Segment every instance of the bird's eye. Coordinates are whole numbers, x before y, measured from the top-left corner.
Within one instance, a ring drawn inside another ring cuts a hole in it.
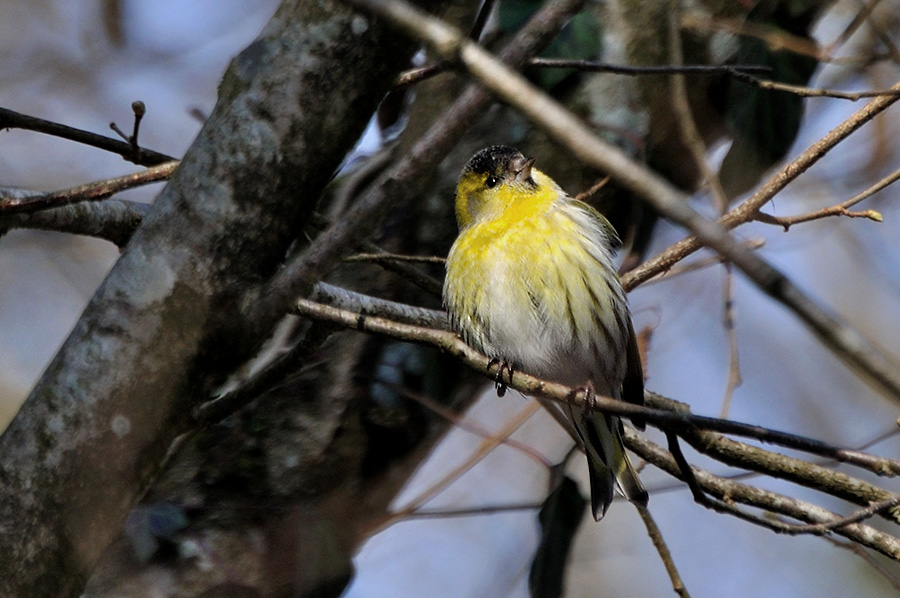
[[[489,175],[486,179],[485,183],[488,188],[493,188],[497,186],[500,182],[500,178],[492,175]]]

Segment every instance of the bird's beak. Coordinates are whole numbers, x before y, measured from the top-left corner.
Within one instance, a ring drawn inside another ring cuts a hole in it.
[[[512,166],[516,181],[521,182],[525,182],[531,180],[531,173],[535,158],[523,158],[514,160]]]

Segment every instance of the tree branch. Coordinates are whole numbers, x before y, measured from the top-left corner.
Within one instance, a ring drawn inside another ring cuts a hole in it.
[[[88,183],[64,190],[45,193],[36,193],[24,196],[0,195],[0,217],[12,214],[32,213],[43,210],[59,207],[78,202],[103,200],[123,190],[134,188],[153,183],[168,180],[178,165],[179,161],[171,161],[147,169],[140,172],[109,179]]]
[[[762,441],[829,457],[887,476],[900,476],[900,462],[843,449],[815,440],[747,424],[690,414],[684,405],[647,391],[647,408],[597,395],[590,405],[606,413],[628,417],[637,416],[666,433],[675,453],[658,453],[659,449],[629,429],[626,434],[626,444],[644,458],[679,478],[688,481],[698,502],[717,511],[731,514],[782,533],[822,533],[833,530],[900,561],[900,540],[867,527],[857,525],[814,505],[718,477],[688,465],[678,447],[677,436],[683,437],[703,452],[723,462],[795,482],[865,506],[864,510],[850,517],[866,517],[891,507],[897,495],[845,474],[716,435],[712,431],[751,437]],[[356,330],[434,346],[452,355],[469,367],[493,380],[498,378],[497,366],[467,345],[453,333],[363,315],[302,299],[297,302],[298,315]],[[529,395],[586,408],[585,393],[518,372],[511,377],[506,369],[499,371],[502,383]],[[745,504],[825,526],[795,529],[795,525],[774,523],[770,519],[737,509],[731,502],[736,499]],[[884,516],[897,523],[898,515],[893,512]]]
[[[69,140],[120,155],[126,160],[142,166],[156,166],[176,159],[161,153],[136,147],[131,143],[92,133],[68,126],[23,114],[4,108],[0,108],[0,129],[20,129],[34,131]]]
[[[584,393],[562,385],[545,381],[517,371],[511,375],[508,369],[490,360],[467,345],[455,334],[449,331],[408,324],[338,308],[299,298],[296,303],[297,315],[355,330],[433,346],[451,354],[472,369],[521,392],[571,404],[581,408],[586,406]],[[848,463],[884,476],[900,476],[900,461],[872,456],[858,451],[844,449],[812,439],[749,424],[690,414],[686,405],[662,397],[651,392],[646,392],[647,404],[656,408],[646,407],[598,396],[592,404],[601,411],[630,418],[639,417],[660,428],[672,430],[687,438],[700,430],[743,436]],[[782,474],[794,466],[794,462],[775,459],[767,462],[759,461],[757,465],[765,468],[765,473]],[[768,456],[787,458],[761,449],[756,449]],[[868,496],[862,496],[861,500],[868,504]]]
[[[90,236],[109,241],[123,248],[139,226],[150,209],[150,204],[120,200],[107,200],[94,203],[76,203],[31,214],[25,213],[6,215],[0,215],[0,236],[13,229],[34,229]]]
[[[724,512],[780,533],[787,533],[796,526],[782,523],[770,517],[763,518],[737,509],[734,503],[740,503],[809,523],[840,523],[843,519],[834,513],[816,505],[720,477],[703,470],[691,468],[701,490],[715,498],[717,502],[709,504]],[[900,539],[868,526],[854,523],[835,528],[833,532],[854,542],[880,552],[895,561],[900,561]],[[643,459],[680,479],[682,472],[672,455],[627,427],[625,433],[626,445]]]

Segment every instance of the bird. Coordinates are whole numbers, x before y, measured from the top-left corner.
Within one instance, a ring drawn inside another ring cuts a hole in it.
[[[521,371],[543,379],[639,405],[644,403],[644,379],[638,346],[624,291],[614,264],[615,249],[621,244],[611,224],[591,206],[570,196],[550,177],[533,167],[536,160],[507,145],[494,145],[477,152],[464,166],[456,187],[455,208],[459,233],[448,254],[442,299],[452,328],[471,346],[511,373]],[[632,503],[645,508],[649,497],[623,446],[623,425],[619,417],[568,404],[556,404],[572,427],[588,459],[592,514],[597,522],[606,514],[616,488]],[[633,423],[643,429],[643,422],[634,418]]]

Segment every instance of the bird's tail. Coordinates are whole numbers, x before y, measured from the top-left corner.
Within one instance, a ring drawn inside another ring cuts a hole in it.
[[[604,516],[613,498],[614,488],[618,487],[621,492],[631,503],[644,507],[648,504],[648,494],[625,451],[622,439],[622,425],[618,417],[595,413],[582,414],[572,412],[572,419],[584,445],[589,467],[593,517],[598,521]]]

